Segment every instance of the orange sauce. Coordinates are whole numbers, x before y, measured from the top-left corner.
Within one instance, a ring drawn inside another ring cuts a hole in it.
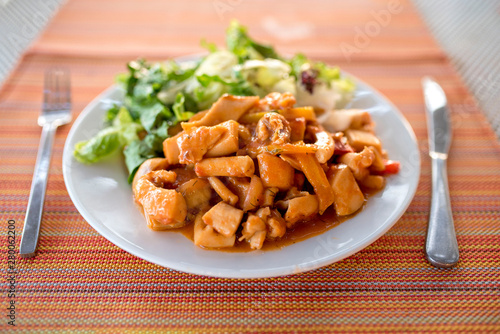
[[[363,210],[365,206],[364,204],[357,212],[351,215],[339,217],[336,214],[332,205],[322,215],[318,215],[309,220],[297,223],[293,228],[287,229],[286,233],[282,238],[275,240],[266,240],[263,245],[262,250],[266,251],[277,250],[281,249],[285,247],[307,239],[321,234],[333,228],[350,219]],[[236,240],[234,247],[228,248],[203,248],[207,250],[230,252],[247,252],[254,251],[250,247],[248,242],[244,240],[240,242],[241,241]],[[192,241],[194,240],[194,234],[193,225],[192,223],[178,229],[167,230],[167,233],[174,232],[179,232]],[[365,195],[365,203],[371,195],[375,194],[377,192],[362,189]]]
[[[332,204],[322,215],[317,215],[306,221],[299,222],[292,228],[287,228],[285,235],[281,238],[274,240],[266,240],[263,245],[262,250],[268,251],[273,250],[277,250],[323,233],[348,220],[365,208],[364,204],[358,211],[351,215],[338,217]],[[174,232],[179,232],[192,241],[194,241],[194,224],[191,222],[184,227],[172,229],[157,229],[151,226],[148,226],[156,231],[169,233]],[[181,167],[172,169],[177,175],[176,184],[172,185],[176,187],[181,184],[195,177],[194,170]],[[253,251],[246,240],[240,242],[236,238],[235,246],[228,248],[204,248],[210,250],[229,252],[248,252]],[[361,188],[365,198],[365,203],[376,191]],[[141,213],[143,213],[142,206],[136,202],[136,204]],[[242,234],[237,232],[237,236]]]
[[[338,225],[352,216],[342,217],[338,217],[331,206],[323,215],[319,216],[319,215],[307,221],[299,222],[292,228],[287,229],[286,233],[283,237],[276,240],[266,240],[263,245],[262,250],[268,251],[271,250],[276,250],[320,234]],[[208,250],[212,250],[228,252],[246,252],[253,251],[250,247],[248,242],[244,240],[240,242],[241,241],[236,240],[234,247],[226,248],[205,248]],[[169,230],[168,232],[179,232],[192,241],[194,240],[193,224],[189,224],[181,228],[173,230]]]

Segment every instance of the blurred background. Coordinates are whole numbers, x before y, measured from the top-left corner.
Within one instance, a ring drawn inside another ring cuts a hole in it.
[[[256,39],[275,44],[280,52],[292,54],[300,51],[315,59],[325,60],[331,63],[361,66],[366,61],[377,61],[383,64],[419,61],[437,61],[449,58],[488,117],[496,133],[500,136],[500,114],[497,107],[500,103],[500,63],[497,58],[500,51],[500,2],[496,0],[471,1],[465,0],[405,0],[371,1],[367,0],[339,1],[315,0],[306,2],[297,0],[268,2],[263,0],[208,0],[174,1],[152,0],[148,1],[88,0],[0,0],[0,84],[4,82],[23,56],[28,57],[32,54],[52,56],[129,60],[141,57],[156,60],[205,51],[200,44],[201,37],[222,46],[224,42],[224,31],[231,19],[236,18],[245,25]],[[414,6],[432,34],[423,29],[420,20],[413,15]],[[48,24],[56,15],[58,19],[52,24]]]

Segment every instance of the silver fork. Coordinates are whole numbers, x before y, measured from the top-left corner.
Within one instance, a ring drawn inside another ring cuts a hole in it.
[[[29,198],[19,252],[22,257],[31,257],[35,255],[44,203],[47,182],[53,142],[57,127],[71,122],[71,98],[70,75],[68,69],[57,68],[53,68],[46,71],[44,81],[44,99],[41,113],[38,118],[38,125],[42,127],[42,131]]]

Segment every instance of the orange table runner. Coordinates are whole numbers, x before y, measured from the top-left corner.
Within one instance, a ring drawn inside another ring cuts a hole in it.
[[[483,115],[440,49],[433,40],[410,2],[366,0],[344,1],[212,1],[123,1],[71,0],[61,10],[38,41],[27,52],[16,69],[0,91],[0,162],[3,274],[1,306],[3,311],[0,331],[41,332],[123,333],[156,331],[218,333],[229,332],[289,333],[306,332],[448,332],[500,332],[500,146]],[[55,141],[38,252],[34,259],[22,259],[14,254],[15,262],[9,262],[9,228],[16,233],[15,245],[19,245],[41,129],[35,124],[41,104],[43,75],[46,68],[53,65],[68,66],[72,73],[74,110],[75,116],[97,95],[112,83],[115,74],[124,71],[126,61],[136,58],[161,59],[202,51],[199,45],[200,36],[222,45],[224,29],[233,16],[249,27],[251,34],[258,39],[274,43],[284,53],[303,52],[314,58],[337,64],[382,92],[401,110],[416,132],[422,156],[421,179],[415,198],[405,214],[387,234],[362,251],[340,262],[307,273],[268,279],[238,280],[212,278],[186,274],[151,264],[120,249],[98,234],[78,213],[67,194],[62,175],[62,150],[70,126],[60,127]],[[449,98],[454,136],[448,168],[452,206],[461,254],[460,263],[454,269],[436,269],[426,262],[423,250],[430,200],[430,161],[428,157],[426,126],[420,80],[423,75],[433,75],[442,85]],[[15,327],[9,324],[12,305],[15,309]]]

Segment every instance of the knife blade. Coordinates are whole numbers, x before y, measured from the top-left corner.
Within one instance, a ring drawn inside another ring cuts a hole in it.
[[[427,233],[425,250],[428,261],[433,265],[437,267],[452,267],[459,261],[459,252],[454,225],[450,199],[447,175],[447,160],[452,138],[452,130],[449,118],[449,114],[446,96],[440,85],[430,77],[424,77],[422,80],[428,129],[429,149],[429,153],[432,163],[432,188],[431,203]]]

